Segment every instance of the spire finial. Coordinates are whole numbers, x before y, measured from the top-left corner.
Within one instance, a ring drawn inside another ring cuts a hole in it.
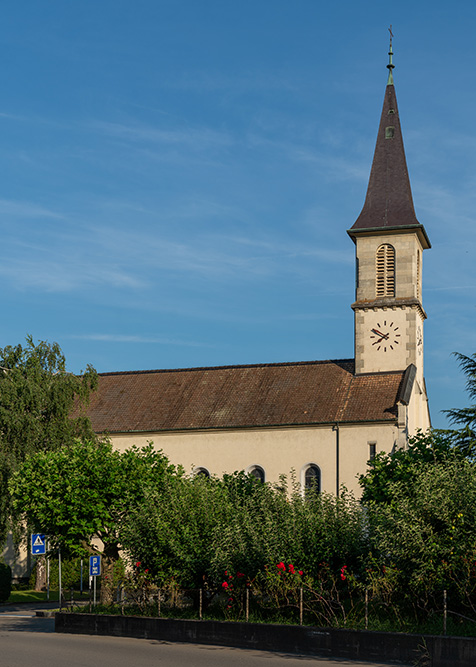
[[[390,43],[388,55],[389,55],[389,63],[387,66],[388,70],[389,68],[389,73],[387,83],[387,85],[393,85],[393,78],[392,71],[395,66],[393,65],[392,56],[393,56],[392,43],[393,38],[392,25],[388,28],[390,35]]]

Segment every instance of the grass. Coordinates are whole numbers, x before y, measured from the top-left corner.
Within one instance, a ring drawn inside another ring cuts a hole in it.
[[[27,603],[44,602],[48,601],[46,591],[24,590],[12,590],[11,594],[6,603],[6,604]],[[59,601],[59,592],[56,590],[50,590],[49,601]],[[83,595],[75,591],[74,594],[74,600],[84,600],[88,598],[88,592],[83,592]],[[63,591],[63,600],[68,601],[70,600],[70,591]]]

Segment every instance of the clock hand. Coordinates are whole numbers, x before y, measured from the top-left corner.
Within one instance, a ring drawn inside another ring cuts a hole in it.
[[[381,340],[386,339],[386,341],[389,337],[389,334],[385,334],[375,329],[370,330],[377,335],[380,336],[381,336]]]

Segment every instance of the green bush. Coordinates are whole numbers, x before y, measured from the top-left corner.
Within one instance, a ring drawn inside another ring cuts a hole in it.
[[[10,596],[11,591],[12,587],[12,574],[11,567],[3,563],[0,563],[0,602],[6,602]]]
[[[72,588],[79,590],[81,583],[81,558],[77,557],[68,559],[62,558],[62,586],[64,590]],[[50,560],[50,589],[57,590],[59,586],[58,565],[58,558],[53,556]],[[88,589],[89,564],[87,556],[83,560],[83,589]],[[34,590],[36,579],[36,564],[31,573],[29,583],[29,588]]]

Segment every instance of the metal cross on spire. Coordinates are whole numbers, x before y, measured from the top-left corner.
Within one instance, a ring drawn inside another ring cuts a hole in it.
[[[389,70],[389,74],[387,82],[387,85],[393,85],[393,78],[392,71],[394,67],[392,59],[393,56],[392,43],[393,38],[392,25],[388,28],[390,35],[390,39],[389,54],[388,52],[389,58],[389,65],[388,63],[387,67]]]

